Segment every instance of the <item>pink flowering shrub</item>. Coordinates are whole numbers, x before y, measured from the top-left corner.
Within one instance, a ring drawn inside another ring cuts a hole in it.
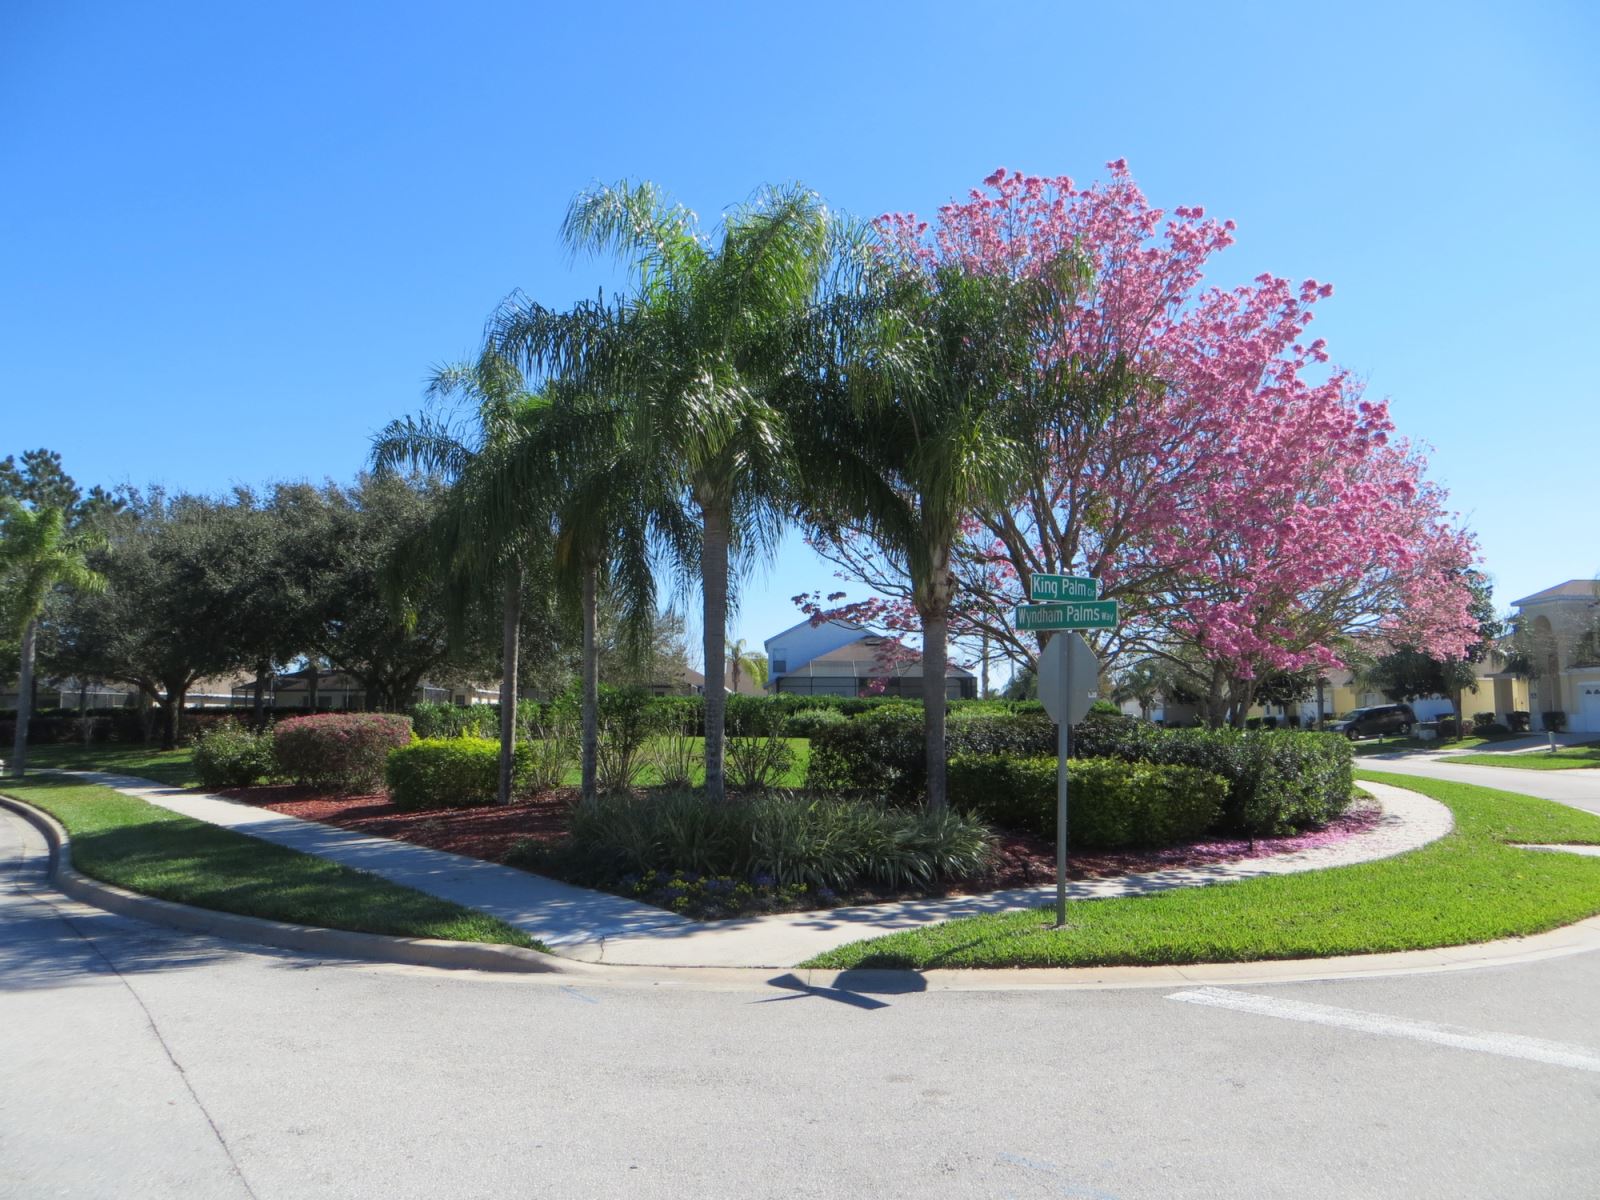
[[[409,745],[412,740],[411,718],[402,715],[365,713],[331,713],[292,718],[278,723],[274,730],[274,747],[279,771],[298,784],[347,792],[372,790],[383,782],[386,759],[391,750]]]

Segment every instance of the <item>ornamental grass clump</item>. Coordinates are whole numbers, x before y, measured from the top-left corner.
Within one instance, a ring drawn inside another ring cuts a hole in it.
[[[411,743],[412,729],[410,717],[391,714],[359,713],[329,713],[287,719],[277,724],[273,730],[274,748],[279,771],[297,784],[343,792],[357,792],[375,789],[382,783],[388,752]]]
[[[781,888],[794,886],[833,893],[872,888],[895,890],[921,889],[981,874],[990,862],[994,839],[983,822],[957,812],[932,813],[898,808],[868,800],[816,797],[778,791],[738,803],[718,802],[698,793],[682,792],[654,796],[610,795],[574,809],[567,841],[553,855],[566,874],[609,886],[653,872],[664,876],[729,877]]]

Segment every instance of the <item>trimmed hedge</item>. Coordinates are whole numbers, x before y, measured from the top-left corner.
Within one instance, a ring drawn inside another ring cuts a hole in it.
[[[388,752],[385,768],[385,779],[392,803],[401,809],[412,810],[451,807],[474,807],[496,803],[498,796],[499,741],[474,737],[426,738]],[[513,769],[513,786],[525,781],[531,762],[532,748],[522,741],[516,748]]]
[[[403,715],[365,713],[327,713],[287,719],[274,726],[274,750],[280,772],[299,784],[345,791],[362,791],[377,787],[383,780],[387,754],[392,750],[409,744],[412,739],[411,719]]]
[[[1234,729],[1167,729],[1130,718],[1106,718],[1083,723],[1074,729],[1073,756],[1195,767],[1218,775],[1228,782],[1228,792],[1217,829],[1245,836],[1272,836],[1327,823],[1349,807],[1353,786],[1351,746],[1337,734],[1280,730],[1243,731]]]
[[[1199,838],[1218,820],[1229,786],[1220,776],[1191,767],[1125,762],[1113,759],[1077,759],[1069,761],[1069,845],[1082,849],[1167,846]],[[997,824],[1054,839],[1056,832],[1057,759],[1053,757],[1017,758],[1001,755],[957,755],[948,762],[950,803]]]
[[[920,705],[899,705],[856,718],[836,727],[819,729],[812,735],[806,785],[811,790],[841,793],[863,792],[881,794],[900,800],[915,800],[925,789],[926,771],[923,735],[923,711]],[[948,715],[945,742],[950,753],[999,754],[1028,757],[1053,753],[1056,747],[1056,729],[1047,717],[979,712],[969,714],[958,710]]]
[[[1171,730],[1126,717],[1096,716],[1073,729],[1074,758],[1103,758],[1196,768],[1224,778],[1228,789],[1216,829],[1245,836],[1270,836],[1328,822],[1347,808],[1353,788],[1351,746],[1337,735],[1296,731]],[[814,733],[806,787],[824,792],[883,794],[899,800],[915,800],[926,787],[921,708],[903,705]],[[1045,716],[951,713],[945,741],[949,754],[1005,754],[1019,759],[1055,755],[1056,728]]]

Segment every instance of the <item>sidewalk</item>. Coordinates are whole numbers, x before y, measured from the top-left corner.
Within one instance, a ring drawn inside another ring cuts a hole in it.
[[[216,796],[161,785],[133,777],[89,771],[65,773],[107,786],[180,814],[375,874],[388,880],[491,914],[526,932],[556,951],[619,936],[687,929],[698,923],[661,909],[485,861],[390,839],[363,835]]]
[[[216,796],[157,785],[142,779],[95,772],[71,773],[188,816],[376,874],[388,880],[490,913],[529,933],[563,956],[592,962],[656,966],[789,967],[848,942],[964,916],[1030,909],[1054,902],[1054,885],[993,893],[700,922],[622,898],[464,856],[343,830]],[[1175,888],[1327,868],[1388,857],[1420,847],[1448,833],[1453,823],[1448,808],[1416,793],[1371,782],[1364,785],[1381,803],[1385,814],[1376,827],[1330,846],[1207,866],[1068,883],[1069,899],[1138,895]]]

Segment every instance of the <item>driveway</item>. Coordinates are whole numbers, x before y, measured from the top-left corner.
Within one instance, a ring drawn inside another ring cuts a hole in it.
[[[809,990],[782,972],[749,984],[643,983],[545,976],[507,977],[328,961],[173,933],[79,907],[46,887],[42,849],[23,823],[0,815],[0,1196],[311,1200],[322,1197],[995,1197],[1566,1197],[1591,1194],[1600,1157],[1600,953],[1441,975],[1212,989],[885,993]]]

